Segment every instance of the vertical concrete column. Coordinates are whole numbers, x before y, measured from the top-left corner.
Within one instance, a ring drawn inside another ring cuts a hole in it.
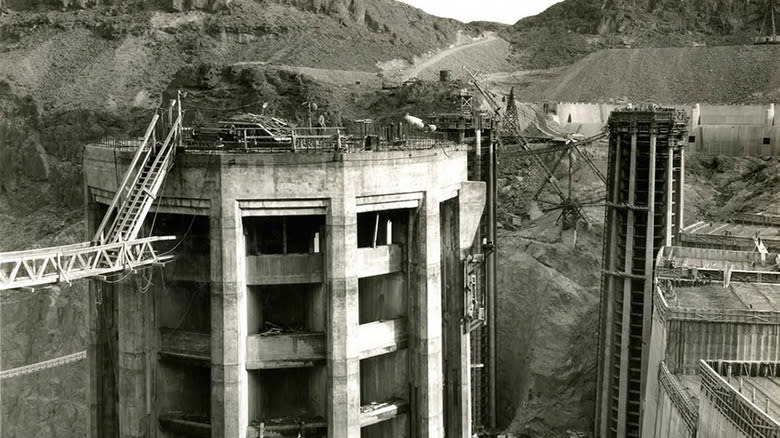
[[[116,296],[119,318],[117,318],[118,336],[118,385],[119,389],[118,414],[120,432],[119,436],[123,438],[138,438],[146,436],[146,393],[147,389],[146,374],[146,335],[145,331],[147,320],[151,315],[146,314],[146,295],[139,292],[136,281],[143,281],[142,278],[132,277],[115,285],[114,292]]]
[[[678,173],[679,171],[678,181],[675,194],[677,203],[677,218],[678,228],[674,232],[674,242],[678,241],[680,234],[685,226],[684,217],[684,195],[685,173],[685,148],[682,147],[678,149],[680,163]]]
[[[358,279],[354,261],[357,256],[357,210],[353,183],[360,179],[348,177],[349,169],[342,168],[335,181],[331,181],[332,193],[341,193],[340,197],[332,197],[326,221],[327,228],[326,243],[328,302],[328,328],[327,332],[328,352],[328,437],[333,438],[359,438],[361,434],[360,421],[360,367],[358,338],[359,318],[359,302]],[[340,192],[336,187],[344,187]]]
[[[675,154],[675,150],[672,143],[670,142],[667,148],[668,154],[666,167],[665,198],[666,220],[667,225],[665,228],[665,246],[672,246],[673,242],[673,237],[677,231],[673,228],[674,224],[673,216],[676,214],[675,209],[676,189],[674,180],[675,176],[674,162]],[[679,228],[683,228],[683,224],[679,222]]]
[[[461,432],[460,436],[463,438],[471,438],[472,420],[471,385],[471,338],[470,333],[462,334],[460,342],[461,348],[460,373],[460,398],[461,402],[460,407],[461,414],[460,416],[461,420],[460,427]]]
[[[699,145],[704,145],[701,137],[703,134],[703,130],[701,126],[701,105],[697,103],[695,105],[691,115],[691,119],[689,122],[689,135],[695,137],[695,143],[687,145],[692,147],[694,151],[698,149]]]
[[[625,437],[626,431],[628,385],[630,341],[631,294],[632,290],[631,277],[627,276],[623,281],[622,321],[621,326],[622,330],[620,352],[620,364],[618,410],[617,437]],[[627,275],[631,275],[633,268],[633,259],[634,251],[633,247],[635,231],[635,212],[631,208],[627,211],[625,260],[623,270]],[[636,198],[636,184],[637,136],[636,129],[632,129],[629,171],[628,205],[633,206]]]
[[[657,155],[657,126],[651,126],[648,176],[648,189],[645,244],[644,288],[643,293],[643,312],[641,372],[640,394],[640,428],[642,427],[643,419],[646,414],[645,405],[645,397],[648,381],[648,363],[649,351],[652,328],[652,304],[654,284],[653,277],[653,268],[655,257],[654,250],[655,232],[654,228],[655,222],[656,169]],[[666,225],[667,230],[672,227],[671,220]],[[655,407],[653,403],[651,415],[655,415]],[[651,380],[655,383],[655,371]]]
[[[99,396],[104,369],[99,366],[100,361],[98,357],[100,338],[98,319],[99,318],[97,300],[99,284],[97,280],[89,280],[88,289],[89,293],[88,302],[88,319],[89,325],[87,353],[89,365],[88,398],[89,409],[88,418],[88,436],[92,438],[99,438],[99,408],[101,401]],[[85,186],[86,211],[86,237],[91,238],[99,224],[97,203],[91,201]]]
[[[597,436],[607,437],[610,417],[610,395],[612,368],[611,363],[614,350],[613,342],[614,336],[612,318],[614,314],[614,306],[617,277],[605,273],[604,282],[605,293],[602,298],[601,319],[608,322],[603,324],[601,347],[601,359],[599,363],[599,380],[597,398],[597,414],[595,419]],[[611,157],[610,164],[612,168],[610,175],[613,179],[609,182],[608,203],[608,217],[605,244],[605,260],[601,262],[606,266],[608,272],[616,272],[617,268],[619,231],[618,210],[617,206],[620,201],[621,186],[622,140],[620,132],[614,134],[615,139],[613,148],[610,152]]]
[[[232,199],[224,199],[219,195],[212,199],[210,226],[211,270],[211,410],[212,437],[246,437],[248,422],[248,379],[245,365],[246,353],[246,322],[247,314],[244,245],[241,218],[237,203]],[[223,182],[220,188],[227,185]]]
[[[444,436],[443,401],[442,336],[441,272],[440,253],[440,228],[439,205],[435,192],[425,192],[424,205],[419,209],[417,225],[419,243],[416,249],[417,254],[414,259],[417,265],[416,285],[413,289],[416,296],[412,297],[415,302],[413,333],[415,373],[414,415],[416,419],[415,424],[417,429],[411,435],[422,438],[436,438]]]

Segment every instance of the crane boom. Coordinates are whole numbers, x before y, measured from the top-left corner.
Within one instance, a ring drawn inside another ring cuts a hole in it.
[[[172,102],[167,123],[162,122],[159,115],[155,114],[98,229],[93,241],[69,245],[21,251],[0,253],[0,290],[37,287],[131,270],[169,261],[174,256],[158,253],[152,244],[162,241],[175,239],[175,236],[157,236],[138,239],[138,235],[150,208],[173,162],[177,142],[181,137],[182,112],[180,100]],[[174,122],[171,110],[178,103],[177,117]],[[157,141],[157,130],[164,140]]]

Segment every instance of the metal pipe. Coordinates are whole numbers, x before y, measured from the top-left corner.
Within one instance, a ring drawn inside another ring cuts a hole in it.
[[[495,257],[496,253],[495,248],[487,258],[487,277],[488,325],[488,416],[488,427],[493,430],[496,426],[496,286],[496,268]],[[487,191],[488,205],[488,240],[495,246],[496,234],[496,164],[495,143],[491,137],[489,153]]]

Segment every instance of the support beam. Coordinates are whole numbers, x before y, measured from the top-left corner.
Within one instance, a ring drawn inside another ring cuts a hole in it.
[[[327,351],[328,394],[327,411],[329,429],[328,438],[359,438],[361,434],[360,421],[360,361],[358,287],[358,273],[354,262],[357,258],[357,210],[354,194],[342,192],[341,196],[332,198],[329,213],[326,219],[326,251],[328,263],[326,270],[328,290],[328,310]],[[341,180],[342,187],[352,186]]]
[[[626,278],[623,282],[622,294],[621,329],[620,364],[618,406],[617,437],[626,437],[626,429],[628,394],[630,343],[630,330],[632,279]],[[635,218],[633,210],[628,210],[625,230],[626,242],[624,265],[624,272],[630,273],[633,269],[633,250],[634,242],[633,237],[635,233]],[[636,196],[637,132],[632,132],[631,137],[631,146],[629,159],[628,204],[634,204]]]

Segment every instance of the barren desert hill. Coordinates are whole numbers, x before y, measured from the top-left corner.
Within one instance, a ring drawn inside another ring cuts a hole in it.
[[[250,100],[259,106],[271,99],[282,117],[295,116],[283,110],[298,106],[312,94],[320,96],[320,105],[328,109],[326,92],[334,91],[346,99],[354,90],[341,84],[314,84],[310,76],[295,73],[297,69],[317,70],[354,78],[353,85],[369,78],[381,86],[379,63],[396,59],[405,62],[455,43],[460,35],[480,32],[476,27],[429,15],[420,10],[393,0],[148,0],[42,0],[34,1],[6,0],[0,3],[0,113],[0,197],[5,205],[12,205],[28,212],[42,205],[63,205],[71,209],[80,205],[80,148],[83,143],[107,135],[136,135],[149,117],[149,110],[160,104],[162,94],[184,76],[228,102],[231,98]]]
[[[780,77],[776,74],[780,66],[780,45],[728,45],[726,46],[604,49],[590,54],[571,65],[548,70],[494,75],[493,79],[504,88],[515,87],[518,97],[525,101],[605,102],[626,101],[638,103],[685,104],[695,103],[738,104],[777,102],[780,97]]]
[[[567,65],[595,51],[608,48],[679,47],[748,44],[758,35],[769,32],[770,26],[768,17],[769,3],[765,0],[564,0],[535,16],[524,18],[502,32],[502,36],[513,44],[516,60],[526,68],[544,68]]]

